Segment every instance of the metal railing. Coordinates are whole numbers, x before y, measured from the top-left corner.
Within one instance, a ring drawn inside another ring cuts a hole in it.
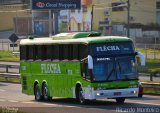
[[[0,77],[4,77],[7,81],[8,78],[18,78],[19,79],[20,78],[20,74],[16,74],[6,73],[0,73]]]
[[[8,64],[10,65],[6,64],[0,64],[0,77],[5,78],[6,82],[7,81],[11,78],[20,79],[19,69],[19,65],[12,65]]]
[[[5,64],[0,64],[0,72],[7,73],[19,73],[19,65],[15,65]]]

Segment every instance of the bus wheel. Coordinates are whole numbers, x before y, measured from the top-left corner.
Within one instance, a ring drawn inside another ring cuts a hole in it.
[[[126,98],[116,98],[116,102],[119,103],[124,103],[125,99]]]
[[[84,97],[84,93],[82,89],[82,87],[78,87],[78,92],[76,93],[78,93],[77,97],[78,95],[78,100],[81,104],[85,104],[86,103],[86,99]]]
[[[52,97],[49,97],[48,94],[48,87],[46,83],[44,83],[42,87],[42,92],[43,98],[46,102],[47,101],[52,99]]]
[[[36,84],[34,88],[34,92],[35,98],[36,101],[40,101],[42,98],[40,91],[40,89],[39,84]]]

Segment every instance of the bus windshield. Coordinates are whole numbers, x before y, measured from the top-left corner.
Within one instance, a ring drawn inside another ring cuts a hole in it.
[[[129,57],[124,56],[126,57],[114,57],[98,58],[93,58],[94,65],[93,66],[93,80],[96,81],[109,81],[124,80],[138,79],[137,72],[135,60],[133,56],[127,56]]]

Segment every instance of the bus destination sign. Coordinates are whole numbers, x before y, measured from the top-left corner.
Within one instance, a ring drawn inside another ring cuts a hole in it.
[[[67,9],[80,9],[81,7],[81,0],[32,0],[32,9],[34,10],[49,9],[56,9],[60,10]]]
[[[116,43],[112,44],[105,44],[91,45],[89,48],[91,49],[89,51],[91,55],[99,55],[114,54],[127,54],[134,53],[134,51],[133,47],[131,43]]]

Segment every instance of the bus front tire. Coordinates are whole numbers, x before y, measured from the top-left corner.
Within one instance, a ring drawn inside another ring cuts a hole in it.
[[[87,101],[84,97],[84,93],[82,87],[80,87],[82,86],[78,87],[77,91],[77,95],[78,97],[77,98],[81,105],[82,104],[86,104],[86,100]]]
[[[51,100],[53,98],[48,95],[48,87],[46,83],[45,82],[42,86],[42,95],[44,100],[47,101]]]
[[[39,84],[36,84],[34,88],[34,90],[35,100],[38,101],[42,100],[42,96],[41,96]]]
[[[119,103],[124,103],[125,99],[126,98],[116,98],[116,102]]]

